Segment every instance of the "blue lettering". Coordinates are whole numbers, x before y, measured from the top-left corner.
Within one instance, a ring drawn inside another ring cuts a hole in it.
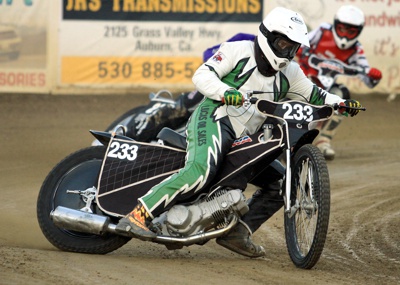
[[[33,0],[24,0],[25,5],[28,6],[32,6],[33,2]],[[5,4],[6,3],[8,5],[12,5],[13,0],[6,0]],[[3,0],[0,0],[0,5],[4,4],[3,3]]]

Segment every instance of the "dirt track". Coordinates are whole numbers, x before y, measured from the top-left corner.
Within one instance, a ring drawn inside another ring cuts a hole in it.
[[[92,139],[88,129],[104,129],[111,121],[134,105],[147,102],[147,96],[93,96],[0,95],[1,146],[0,151],[0,284],[214,284],[400,284],[400,278],[400,122],[400,97],[388,104],[385,96],[372,95],[357,97],[367,108],[367,112],[345,120],[334,143],[337,154],[336,160],[328,163],[331,180],[332,200],[330,226],[324,252],[320,260],[312,270],[301,270],[294,267],[287,254],[283,230],[283,215],[281,211],[274,216],[255,233],[254,239],[266,247],[268,257],[252,260],[230,252],[212,241],[203,246],[194,246],[175,251],[168,251],[164,246],[133,240],[119,250],[106,255],[88,255],[62,252],[53,247],[42,235],[36,219],[36,200],[39,189],[46,175],[57,162],[68,154],[91,143]]]

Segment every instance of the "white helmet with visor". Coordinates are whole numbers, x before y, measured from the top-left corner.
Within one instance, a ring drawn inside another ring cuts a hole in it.
[[[275,72],[284,69],[294,57],[297,51],[301,45],[309,46],[307,27],[301,15],[296,12],[281,7],[277,7],[270,12],[263,21],[260,26],[256,42],[255,43],[255,55],[259,71],[265,76],[269,76],[272,74],[264,74],[269,65]]]
[[[350,5],[345,5],[340,8],[337,12],[334,19],[333,30],[333,34],[336,45],[341,49],[347,49],[355,44],[364,26],[365,20],[364,13],[358,8],[354,6]]]

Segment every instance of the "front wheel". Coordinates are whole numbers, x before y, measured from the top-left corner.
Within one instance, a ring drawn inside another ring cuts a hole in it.
[[[106,148],[103,146],[96,146],[83,149],[68,156],[53,168],[44,181],[40,190],[37,202],[37,216],[40,227],[46,239],[56,247],[64,251],[97,254],[106,254],[119,248],[128,242],[130,238],[120,236],[113,234],[105,234],[101,236],[73,231],[57,227],[51,220],[50,213],[59,206],[63,206],[69,208],[77,210],[84,208],[86,205],[83,196],[76,193],[67,193],[67,190],[85,190],[92,187],[96,187],[99,174]],[[96,214],[103,215],[102,211],[93,202],[90,209]]]
[[[291,205],[295,207],[296,211],[291,217],[286,212],[284,217],[285,229],[285,235],[288,252],[293,263],[299,268],[308,269],[312,268],[318,261],[322,253],[324,246],[328,229],[330,210],[330,185],[328,169],[324,157],[317,147],[308,144],[301,147],[295,155],[292,164],[291,199]]]

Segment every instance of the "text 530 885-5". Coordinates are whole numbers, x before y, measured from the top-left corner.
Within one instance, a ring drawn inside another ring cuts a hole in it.
[[[155,58],[151,57],[62,57],[62,82],[70,84],[77,83],[97,83],[101,84],[106,83],[116,84],[123,83],[153,83],[157,80],[157,83],[191,83],[191,79],[197,67],[201,65],[202,61],[202,57],[159,57]]]
[[[191,61],[189,62],[159,61],[145,61],[140,63],[127,61],[98,61],[98,77],[104,79],[108,78],[112,79],[119,78],[144,78],[169,79],[179,75],[189,78],[192,77],[196,68],[195,63]]]

